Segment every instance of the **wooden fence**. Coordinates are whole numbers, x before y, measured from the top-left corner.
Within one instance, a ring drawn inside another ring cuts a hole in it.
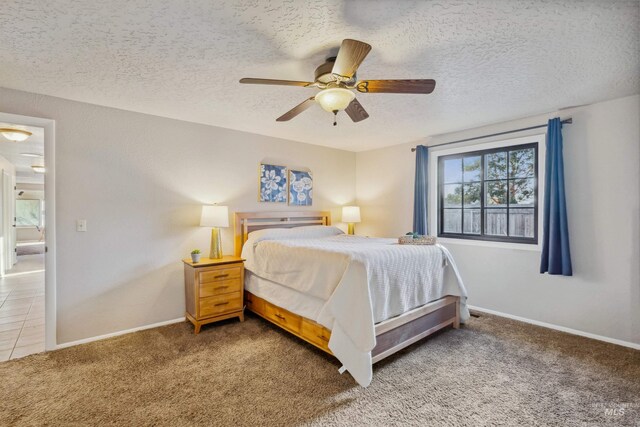
[[[509,220],[509,231],[508,235],[514,237],[533,237],[535,232],[535,209],[511,209]],[[485,235],[507,236],[507,209],[486,209]],[[480,234],[481,223],[482,219],[480,209],[464,209],[464,234]],[[451,233],[461,233],[462,229],[462,223],[461,218],[462,210],[447,210],[444,223],[444,231]]]

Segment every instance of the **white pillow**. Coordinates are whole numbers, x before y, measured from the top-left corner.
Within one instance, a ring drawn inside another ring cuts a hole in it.
[[[317,238],[335,236],[335,235],[344,234],[344,232],[337,227],[331,226],[314,225],[312,226],[305,226],[290,228],[268,228],[251,232],[248,234],[248,239],[255,243],[266,240],[309,238]]]

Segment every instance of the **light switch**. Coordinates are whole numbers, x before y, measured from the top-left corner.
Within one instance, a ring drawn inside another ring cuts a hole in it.
[[[80,219],[76,221],[76,231],[79,232],[86,232],[87,230],[87,224],[86,220],[82,219]]]

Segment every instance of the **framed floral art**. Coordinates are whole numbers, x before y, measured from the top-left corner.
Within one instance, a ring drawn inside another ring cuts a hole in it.
[[[287,199],[287,192],[288,188],[287,183],[287,170],[286,166],[281,166],[260,163],[259,194],[258,201],[265,202],[286,203]]]
[[[313,199],[313,178],[311,172],[291,170],[289,172],[289,205],[302,206],[311,206]]]

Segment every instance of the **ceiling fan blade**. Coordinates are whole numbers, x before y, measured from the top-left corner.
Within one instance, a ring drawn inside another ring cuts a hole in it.
[[[307,109],[315,103],[315,99],[316,98],[312,97],[299,104],[295,107],[283,115],[276,119],[276,121],[286,121],[290,120],[298,115]]]
[[[304,87],[313,84],[312,82],[296,81],[286,80],[268,79],[252,78],[243,78],[238,82],[245,84],[255,84],[274,85],[295,86],[299,86]]]
[[[359,122],[369,117],[369,115],[359,102],[355,97],[344,111],[349,115],[353,122]]]
[[[360,41],[349,39],[345,39],[342,43],[337,56],[331,73],[348,79],[352,77],[371,49],[371,45]]]
[[[429,79],[409,79],[407,80],[368,80],[358,81],[356,85],[357,90],[362,93],[398,93],[421,94],[428,94],[433,92],[436,84],[435,80]]]

